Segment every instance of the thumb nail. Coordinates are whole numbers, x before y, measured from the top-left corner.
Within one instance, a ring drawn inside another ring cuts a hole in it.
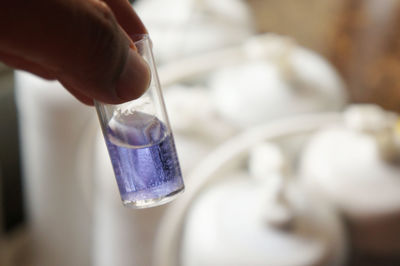
[[[116,84],[116,93],[121,100],[127,101],[135,99],[140,97],[147,89],[149,85],[150,81],[150,71],[148,65],[144,59],[137,52],[130,48],[129,49],[127,58],[122,72]]]

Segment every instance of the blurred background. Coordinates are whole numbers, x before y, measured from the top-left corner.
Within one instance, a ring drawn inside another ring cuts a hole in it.
[[[186,185],[186,192],[174,202],[164,206],[145,210],[129,210],[122,206],[95,112],[74,99],[56,82],[45,81],[27,73],[12,70],[0,64],[1,147],[0,152],[0,266],[57,265],[129,266],[138,265],[176,266],[207,265],[266,265],[281,266],[336,265],[341,266],[400,265],[400,82],[400,2],[396,0],[177,0],[136,0],[133,6],[146,25],[154,44],[154,52]]]

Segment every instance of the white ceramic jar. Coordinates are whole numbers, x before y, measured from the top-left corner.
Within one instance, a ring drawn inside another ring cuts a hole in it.
[[[310,190],[327,198],[339,207],[348,221],[353,243],[358,252],[384,256],[393,256],[400,253],[400,197],[399,130],[397,116],[374,105],[357,105],[349,108],[343,115],[344,122],[324,129],[316,133],[311,139],[304,151],[300,167],[302,180]]]
[[[237,265],[257,265],[324,266],[343,265],[345,257],[346,242],[342,225],[335,212],[320,200],[309,196],[302,188],[287,175],[285,161],[277,148],[270,144],[260,144],[250,152],[249,171],[237,171],[229,175],[229,179],[225,179],[207,188],[194,200],[187,216],[181,246],[181,263],[186,266]]]
[[[25,72],[16,72],[15,78],[16,99],[19,118],[24,185],[24,193],[28,217],[28,223],[32,239],[31,246],[33,257],[32,265],[49,266],[55,265],[64,266],[68,265],[85,266],[90,263],[90,242],[91,232],[90,228],[91,211],[84,202],[84,196],[80,187],[79,178],[91,179],[91,176],[77,177],[76,172],[76,160],[79,150],[83,148],[78,146],[80,138],[84,131],[86,123],[95,115],[94,110],[80,103],[57,82],[52,82],[41,79]]]

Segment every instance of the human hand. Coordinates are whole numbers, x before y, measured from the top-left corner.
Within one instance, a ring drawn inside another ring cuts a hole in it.
[[[79,100],[84,103],[92,105],[94,99],[108,103],[121,103],[139,97],[146,89],[150,78],[149,71],[146,63],[136,51],[131,38],[128,37],[147,33],[146,29],[132,8],[127,0],[38,0],[16,1],[0,0],[0,60],[9,66],[28,71],[46,79],[56,79]]]

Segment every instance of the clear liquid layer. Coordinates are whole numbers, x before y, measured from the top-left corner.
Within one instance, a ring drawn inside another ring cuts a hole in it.
[[[107,133],[106,142],[109,152],[116,177],[122,200],[125,204],[129,204],[138,207],[145,207],[157,205],[165,202],[174,195],[183,190],[184,186],[172,134],[168,131],[166,126],[159,120],[156,117],[139,112],[136,112],[123,117],[119,116],[112,119],[107,128]]]

